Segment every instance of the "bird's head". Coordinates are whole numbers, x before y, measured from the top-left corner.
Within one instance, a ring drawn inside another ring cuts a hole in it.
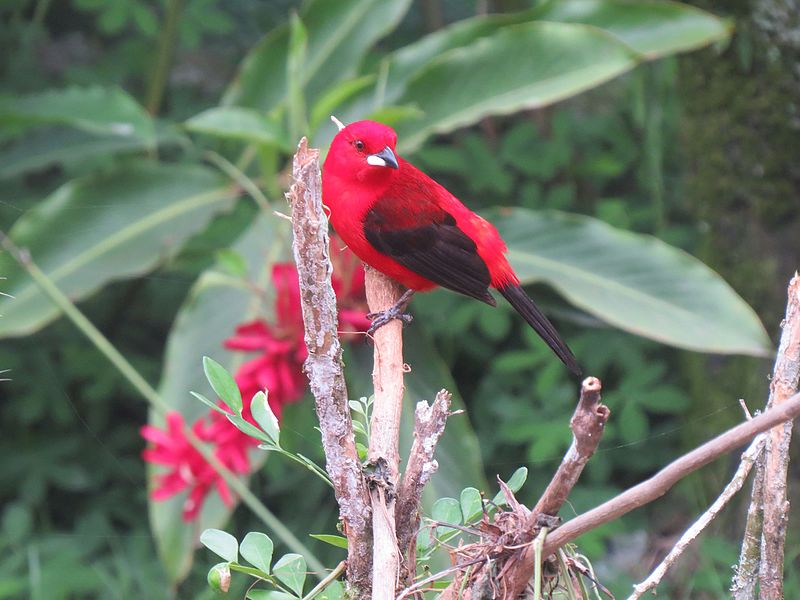
[[[341,127],[331,144],[325,163],[325,170],[334,173],[339,177],[348,180],[374,184],[384,181],[388,182],[399,170],[399,161],[395,152],[397,137],[392,128],[377,122],[364,120]]]

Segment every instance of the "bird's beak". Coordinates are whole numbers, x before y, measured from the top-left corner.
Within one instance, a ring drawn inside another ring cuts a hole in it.
[[[390,147],[386,146],[381,152],[367,156],[367,163],[373,166],[390,167],[397,170],[399,166],[398,163],[397,158],[393,151]]]

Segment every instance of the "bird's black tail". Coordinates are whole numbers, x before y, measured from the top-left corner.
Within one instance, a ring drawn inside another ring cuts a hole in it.
[[[577,376],[581,376],[582,370],[570,349],[561,338],[551,323],[520,286],[512,285],[497,289],[512,306],[538,334],[567,367]]]

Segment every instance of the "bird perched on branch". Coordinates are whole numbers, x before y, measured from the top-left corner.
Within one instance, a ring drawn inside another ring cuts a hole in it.
[[[492,224],[470,210],[442,186],[395,153],[397,136],[391,127],[372,121],[361,121],[345,126],[332,117],[340,130],[333,140],[322,170],[323,202],[330,208],[330,218],[338,234],[362,261],[397,281],[408,289],[394,306],[373,316],[371,332],[393,319],[411,320],[403,311],[415,291],[425,291],[440,286],[495,306],[496,301],[489,291],[490,287],[496,288],[574,374],[580,375],[581,370],[574,356],[550,322],[519,285],[519,281],[506,257],[507,247]]]

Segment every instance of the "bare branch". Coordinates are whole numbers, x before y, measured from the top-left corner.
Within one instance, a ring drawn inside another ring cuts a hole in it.
[[[760,555],[761,564],[759,571],[761,598],[781,598],[783,593],[784,547],[789,514],[789,502],[787,498],[787,475],[792,427],[792,422],[787,422],[771,430],[767,439],[764,457],[763,498],[763,520]],[[788,286],[788,300],[782,335],[771,382],[768,409],[779,407],[797,391],[800,374],[800,278],[796,273]]]
[[[550,553],[584,533],[617,518],[660,497],[682,478],[704,466],[721,456],[745,444],[758,434],[800,415],[800,394],[797,394],[782,404],[729,430],[669,464],[652,477],[620,494],[612,499],[564,524],[550,534],[546,540],[544,549],[546,554]]]
[[[417,404],[415,412],[414,438],[403,478],[398,490],[396,512],[396,528],[399,547],[405,558],[404,581],[409,586],[415,574],[416,554],[416,537],[420,521],[419,508],[424,487],[438,468],[438,464],[434,457],[435,447],[444,431],[450,408],[451,394],[445,390],[440,390],[431,406],[423,400]]]
[[[394,320],[379,328],[374,334],[374,353],[373,384],[375,390],[368,457],[374,471],[370,479],[370,495],[373,519],[373,579],[372,600],[393,600],[399,582],[400,553],[395,532],[395,489],[399,480],[399,436],[404,386],[404,366],[402,352],[402,322]],[[394,305],[403,293],[398,284],[376,270],[368,268],[366,276],[367,301],[371,312],[380,312]]]
[[[600,393],[602,388],[600,380],[594,377],[588,377],[582,383],[579,403],[570,422],[573,433],[573,441],[552,480],[532,511],[529,527],[534,527],[538,513],[556,515],[563,505],[580,476],[584,467],[595,451],[600,441],[610,414],[609,408],[601,403]]]
[[[685,550],[712,521],[742,487],[755,461],[762,453],[765,443],[765,434],[759,434],[743,454],[738,468],[732,479],[713,503],[681,537],[666,556],[647,578],[639,584],[634,586],[634,591],[627,600],[637,600],[649,590],[656,587],[660,582],[666,572]]]
[[[610,413],[609,408],[601,403],[601,395],[602,383],[595,377],[587,377],[582,383],[579,401],[570,423],[573,434],[573,440],[571,445],[545,491],[531,513],[520,506],[521,514],[526,514],[524,522],[525,534],[524,542],[538,535],[543,515],[555,516],[564,504],[586,465],[598,446]],[[504,583],[505,597],[512,598],[520,595],[528,584],[535,567],[535,556],[532,549],[528,548],[523,552],[511,555],[504,568],[506,579]]]
[[[371,559],[370,536],[370,508],[367,489],[356,450],[341,357],[341,348],[337,334],[338,324],[336,299],[331,283],[332,267],[329,256],[328,226],[322,205],[318,150],[308,148],[307,140],[303,137],[294,158],[293,167],[294,182],[287,196],[292,207],[293,251],[297,267],[308,357],[303,367],[309,379],[322,434],[322,442],[326,457],[326,469],[331,478],[348,542],[348,583],[357,590],[369,589]]]

